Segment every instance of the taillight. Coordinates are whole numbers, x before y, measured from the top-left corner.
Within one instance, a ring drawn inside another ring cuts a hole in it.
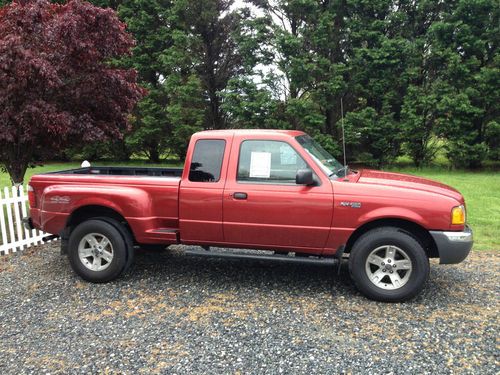
[[[29,204],[31,208],[35,208],[36,206],[36,197],[34,188],[30,185],[27,186],[28,196]]]

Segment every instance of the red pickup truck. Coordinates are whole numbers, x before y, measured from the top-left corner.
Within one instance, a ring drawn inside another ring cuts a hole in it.
[[[115,279],[131,265],[135,246],[167,246],[171,244],[201,245],[199,253],[214,256],[259,256],[281,260],[307,262],[332,262],[348,255],[350,274],[357,288],[369,298],[382,301],[404,301],[420,292],[429,274],[429,258],[439,258],[442,264],[458,263],[465,259],[472,246],[472,232],[466,224],[465,202],[463,196],[453,188],[437,182],[408,175],[370,170],[352,170],[343,166],[309,136],[299,131],[259,130],[202,131],[193,135],[188,150],[184,169],[164,168],[91,167],[32,176],[29,185],[30,218],[25,220],[25,226],[61,236],[62,252],[68,254],[71,266],[78,275],[91,282],[105,282]],[[211,246],[233,248],[233,252],[209,250]],[[249,253],[238,249],[268,250]]]

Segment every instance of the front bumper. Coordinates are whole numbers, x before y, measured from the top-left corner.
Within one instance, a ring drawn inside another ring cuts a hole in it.
[[[466,226],[464,232],[440,231],[429,231],[436,244],[440,260],[440,264],[454,264],[462,262],[468,255],[473,245],[473,234],[470,227]]]

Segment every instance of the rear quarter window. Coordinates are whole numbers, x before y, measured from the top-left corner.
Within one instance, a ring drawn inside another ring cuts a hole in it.
[[[225,140],[219,140],[203,139],[196,142],[194,151],[191,162],[189,176],[189,181],[196,182],[201,182],[214,183],[219,181],[226,144]]]

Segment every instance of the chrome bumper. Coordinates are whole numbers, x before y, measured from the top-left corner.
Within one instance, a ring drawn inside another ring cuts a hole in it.
[[[473,233],[470,227],[466,226],[465,230],[461,232],[443,231],[429,231],[436,244],[440,260],[440,264],[454,264],[462,262],[468,255],[473,245]]]

